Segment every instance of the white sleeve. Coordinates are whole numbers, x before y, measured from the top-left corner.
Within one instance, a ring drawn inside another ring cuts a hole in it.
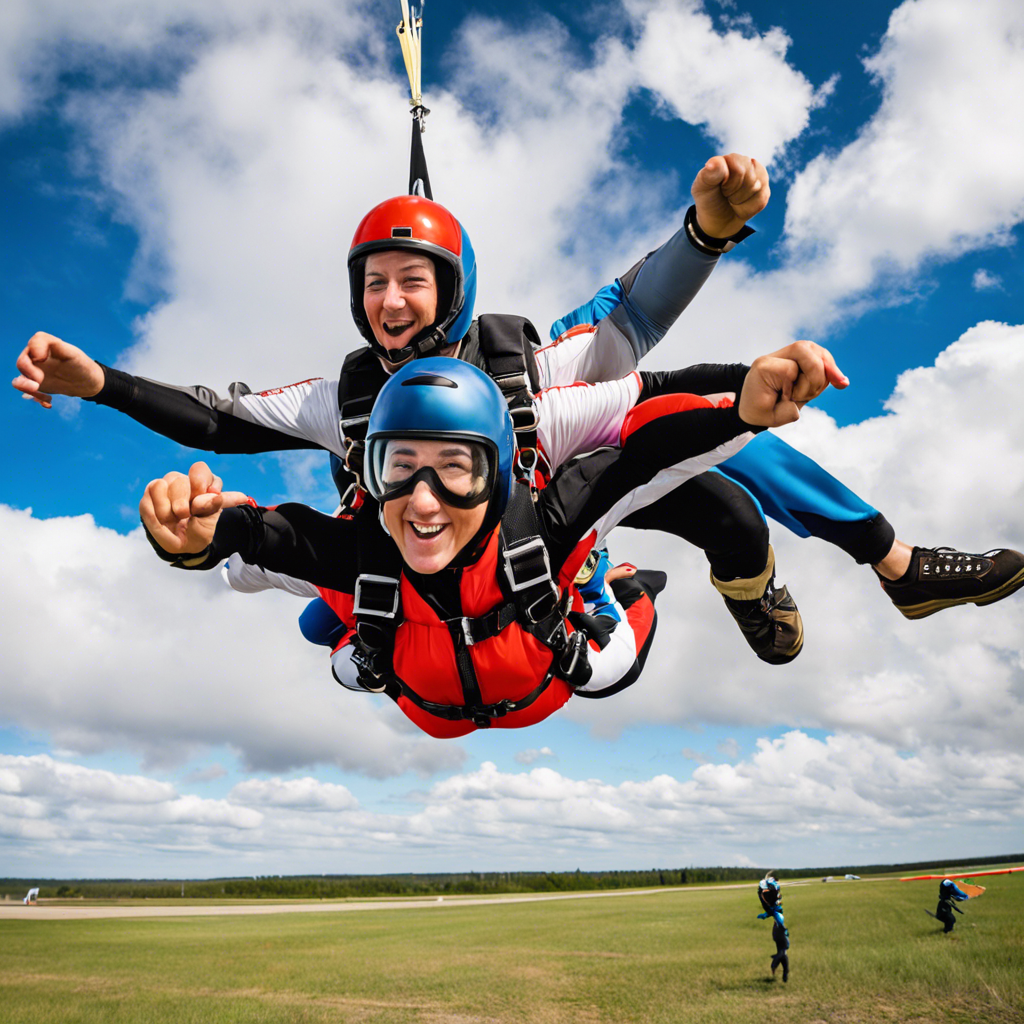
[[[535,403],[538,419],[537,438],[553,471],[577,455],[608,446],[619,447],[623,419],[637,402],[641,388],[639,376],[634,372],[620,379],[597,384],[578,383],[545,389],[537,395]]]
[[[279,589],[300,597],[315,598],[320,596],[318,588],[306,581],[270,571],[245,563],[237,552],[231,555],[222,569],[222,576],[231,588],[241,593],[256,593],[273,589]]]
[[[534,353],[541,387],[564,386],[577,382],[598,383],[622,378],[636,369],[636,357],[628,342],[610,318],[605,317],[597,327],[587,324],[569,329],[552,343]]]
[[[314,442],[324,449],[344,457],[345,451],[340,428],[340,416],[338,406],[338,380],[316,378],[260,392],[252,392],[235,397],[235,408],[238,414],[255,423],[293,436],[302,437]]]
[[[589,660],[592,670],[591,678],[585,685],[579,688],[579,692],[595,694],[615,685],[634,667],[637,657],[637,649],[636,638],[625,611],[613,598],[620,620],[609,636],[606,646],[599,650],[594,650],[592,646],[589,651]]]

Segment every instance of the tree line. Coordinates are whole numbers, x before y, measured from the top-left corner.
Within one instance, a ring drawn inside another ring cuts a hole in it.
[[[204,899],[334,899],[396,896],[485,895],[667,887],[720,883],[756,882],[765,875],[765,867],[691,867],[666,869],[557,872],[539,871],[479,872],[373,875],[266,876],[193,880],[85,879],[0,878],[0,895],[21,899],[30,885],[39,885],[41,898],[138,899]],[[947,863],[936,868],[934,860],[900,864],[789,869],[772,868],[779,881],[797,877],[944,870],[950,867]],[[1024,854],[974,858],[962,862],[970,867],[1024,861]]]

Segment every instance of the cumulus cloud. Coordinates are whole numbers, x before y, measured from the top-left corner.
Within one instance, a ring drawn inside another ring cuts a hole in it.
[[[332,0],[290,6],[238,3],[14,2],[0,14],[0,116],[19,117],[51,93],[57,70],[79,71],[90,84],[61,103],[112,208],[142,239],[131,288],[152,305],[123,364],[161,379],[268,385],[332,370],[355,339],[348,322],[345,256],[352,227],[373,202],[404,189],[408,125],[403,86],[382,47],[392,42],[359,6]],[[562,715],[604,736],[636,724],[780,723],[839,734],[823,742],[798,731],[739,765],[704,764],[682,781],[667,775],[629,790],[539,769],[513,776],[487,766],[436,784],[421,816],[370,816],[341,785],[327,790],[309,780],[245,782],[223,804],[198,801],[162,784],[65,773],[89,806],[160,809],[153,818],[245,832],[254,859],[275,842],[313,854],[326,834],[337,851],[379,835],[431,856],[475,836],[524,845],[540,824],[571,858],[585,847],[621,854],[610,838],[638,827],[645,854],[696,828],[695,792],[722,804],[719,838],[739,857],[738,822],[760,799],[771,803],[768,764],[786,780],[779,791],[810,819],[831,801],[879,838],[922,821],[871,788],[877,774],[927,800],[960,777],[979,781],[992,829],[1019,814],[1024,656],[1020,598],[986,609],[954,609],[918,624],[901,621],[869,574],[832,549],[774,533],[781,578],[792,584],[809,629],[806,650],[792,667],[768,668],[751,657],[706,579],[703,559],[648,535],[618,533],[612,551],[670,571],[657,643],[642,681],[610,701],[571,702]],[[662,240],[678,214],[678,181],[646,175],[623,154],[623,113],[639,85],[723,144],[772,158],[802,133],[829,91],[788,64],[785,32],[715,25],[700,5],[628,0],[632,41],[599,39],[588,53],[551,17],[515,33],[496,19],[469,19],[455,34],[461,60],[432,91],[437,111],[426,138],[437,198],[456,197],[482,265],[480,308],[525,309],[542,325]],[[3,507],[4,715],[75,755],[129,749],[153,772],[225,745],[251,770],[282,773],[326,763],[374,777],[459,771],[461,747],[423,739],[384,701],[341,692],[329,679],[323,657],[296,637],[296,602],[275,594],[247,600],[221,590],[219,580],[171,572],[154,560],[140,538],[98,529],[89,517],[40,520],[23,510]],[[732,253],[651,366],[708,358],[708,339],[734,339],[727,358],[748,357],[787,341],[802,324],[827,325],[872,303],[896,300],[931,261],[1006,242],[1024,210],[1021,140],[1006,95],[1024,92],[1020,10],[997,0],[979,0],[966,21],[953,0],[917,0],[900,5],[867,69],[880,87],[880,108],[846,148],[819,154],[793,179],[779,268],[757,273]],[[1022,548],[1021,326],[979,323],[929,365],[905,373],[883,416],[844,429],[814,410],[786,436],[877,504],[907,540],[981,550],[1000,542]],[[65,769],[21,764],[0,774],[12,828],[71,836],[44,781]],[[739,108],[720,77],[722,65],[771,86],[741,93],[764,101]],[[288,483],[308,492],[312,477],[304,455],[285,460]],[[231,807],[260,815],[258,827],[229,825]],[[351,833],[331,831],[326,810],[353,824]],[[554,748],[538,746],[517,759],[533,765]]]
[[[432,742],[412,731],[394,708],[380,699],[341,691],[329,677],[325,658],[300,638],[293,625],[298,603],[280,593],[241,597],[225,589],[217,574],[176,573],[154,559],[138,531],[126,537],[95,526],[89,516],[38,520],[28,512],[1,508],[5,542],[0,581],[8,600],[3,645],[6,715],[25,728],[48,730],[57,746],[86,753],[126,746],[154,765],[178,765],[198,751],[225,744],[252,769],[279,771],[326,763],[378,777],[413,771],[429,774],[456,769],[464,755],[459,745]],[[767,720],[813,728],[857,731],[904,750],[931,745],[994,751],[1018,750],[1024,731],[1022,684],[1024,607],[1015,597],[986,609],[956,608],[919,622],[906,622],[894,611],[869,571],[821,542],[796,540],[774,530],[780,577],[792,585],[808,627],[805,650],[791,667],[766,667],[752,657],[710,586],[699,556],[659,537],[624,530],[611,536],[612,553],[669,570],[671,586],[659,603],[660,631],[643,679],[623,694],[605,701],[571,702],[562,714],[605,734],[647,722],[761,724]],[[1019,395],[1024,386],[1024,327],[984,322],[966,333],[929,365],[903,374],[883,416],[843,428],[813,410],[784,435],[881,509],[907,541],[984,551],[998,543],[1024,549],[1024,529],[1019,512],[1024,491],[1024,432]],[[518,759],[552,757],[552,747],[537,746]]]
[[[1001,277],[983,268],[979,268],[974,274],[972,278],[972,286],[976,291],[997,290],[1001,290],[1003,286]]]
[[[1024,49],[1020,47],[1024,10],[997,0],[980,0],[965,20],[957,0],[919,0],[904,3],[893,12],[879,51],[865,61],[865,68],[882,89],[881,106],[852,143],[837,153],[821,153],[792,182],[786,214],[786,243],[796,263],[813,256],[815,281],[826,303],[844,302],[866,290],[880,274],[913,275],[930,258],[950,259],[974,248],[1010,244],[1009,227],[1024,218],[1024,143],[1007,96],[1024,94]]]
[[[268,0],[146,0],[11,0],[3,6],[0,40],[0,119],[22,117],[50,95],[62,70],[69,69],[84,73],[101,86],[144,67],[164,75],[173,74],[211,39],[238,37],[269,28],[307,35],[310,45],[353,54],[353,43],[358,42],[360,52],[381,52],[378,35],[368,32],[361,4],[347,0],[303,0],[302,4],[283,7]]]
[[[531,765],[541,760],[548,759],[557,760],[556,756],[550,747],[546,746],[538,749],[532,748],[521,751],[516,754],[514,759],[517,763],[525,765]]]
[[[662,0],[624,0],[639,36],[633,55],[641,84],[654,91],[670,114],[689,123],[702,126],[724,152],[737,151],[756,155],[764,164],[772,163],[809,124],[810,112],[824,104],[833,91],[837,79],[835,75],[817,89],[785,59],[791,40],[782,28],[774,27],[760,35],[742,20],[718,32],[702,0],[686,0],[682,3]]]
[[[807,637],[800,658],[782,670],[754,661],[707,580],[707,570],[700,555],[638,531],[618,531],[609,539],[613,556],[668,570],[670,583],[659,605],[658,636],[642,680],[613,701],[571,702],[564,713],[615,736],[624,725],[624,706],[631,721],[757,725],[767,720],[808,727],[857,731],[898,748],[913,750],[925,744],[978,751],[1014,751],[1024,739],[1024,603],[1016,597],[986,608],[959,607],[916,622],[905,621],[891,605],[869,569],[857,566],[839,550],[815,540],[800,541],[777,526],[772,531],[780,580],[789,584],[803,614]],[[1024,326],[983,322],[964,334],[930,365],[903,373],[884,415],[841,429],[825,414],[808,409],[800,423],[779,435],[817,460],[885,514],[903,540],[925,546],[950,545],[978,553],[999,545],[1024,550],[1024,525],[1020,513],[1024,491],[1024,420],[1018,395],[1024,387]]]
[[[1024,806],[1024,759],[1018,754],[967,754],[927,747],[909,758],[872,739],[841,734],[819,741],[796,729],[773,741],[762,738],[752,756],[735,765],[706,762],[685,779],[664,774],[613,784],[539,768],[517,773],[502,772],[491,762],[432,785],[406,814],[371,812],[342,787],[309,779],[242,782],[224,800],[201,800],[155,782],[147,787],[161,798],[141,808],[125,795],[147,780],[97,780],[72,798],[59,782],[92,771],[43,757],[0,757],[0,831],[9,841],[14,864],[65,875],[75,873],[74,864],[117,863],[116,842],[149,854],[152,874],[178,873],[166,867],[202,852],[207,874],[272,873],[287,863],[289,872],[436,870],[452,852],[472,850],[476,870],[664,865],[692,863],[763,863],[796,837],[807,865],[852,858],[869,863],[909,857],[939,839],[948,842],[949,796],[970,792],[972,832],[1008,849]],[[17,785],[29,775],[36,783]]]
[[[332,681],[325,651],[303,641],[294,623],[301,604],[281,593],[244,598],[227,589],[218,574],[175,573],[154,558],[139,530],[127,536],[96,527],[90,516],[37,520],[29,512],[0,507],[5,540],[0,561],[0,582],[7,599],[1,652],[5,663],[4,716],[25,728],[47,731],[57,747],[84,753],[127,748],[152,766],[177,766],[201,750],[227,744],[251,770],[283,770],[322,763],[383,777],[408,771],[430,774],[457,767],[463,757],[459,749],[410,734],[404,719],[388,702],[343,691]]]

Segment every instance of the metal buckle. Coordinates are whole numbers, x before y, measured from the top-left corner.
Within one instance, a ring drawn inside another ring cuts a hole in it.
[[[390,619],[394,619],[398,611],[400,600],[400,585],[398,579],[369,574],[361,574],[356,581],[353,598],[354,599],[353,610],[354,615],[372,616]],[[363,583],[382,585],[386,585],[391,589],[393,597],[393,603],[390,611],[382,611],[378,609],[366,607],[361,603]]]
[[[340,502],[342,509],[347,509],[354,510],[358,507],[356,504],[359,494],[362,489],[359,480],[358,473],[355,480],[349,486],[342,497]]]
[[[539,460],[539,453],[535,447],[523,447],[518,450],[518,460],[520,468],[532,475],[535,471]]]
[[[522,406],[508,409],[513,425],[514,432],[525,432],[535,430],[539,422],[539,417],[535,406],[532,403],[528,406]],[[517,418],[522,414],[526,414],[529,418],[529,422],[517,423]]]
[[[542,538],[536,537],[519,543],[504,550],[504,571],[513,592],[518,592],[545,581],[552,582],[549,555]],[[533,552],[538,549],[541,551],[545,572],[528,580],[517,582],[512,560]]]
[[[460,621],[462,631],[465,642],[468,647],[474,645],[475,641],[472,634],[472,621],[470,618],[463,616]]]
[[[343,440],[349,444],[353,443],[355,439],[347,437],[347,428],[355,425],[368,424],[369,420],[369,414],[365,414],[358,416],[342,419],[340,424],[343,434]]]

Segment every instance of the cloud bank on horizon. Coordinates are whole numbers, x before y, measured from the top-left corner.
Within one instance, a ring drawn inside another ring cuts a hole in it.
[[[888,853],[910,833],[942,835],[947,794],[970,791],[977,841],[1008,847],[1024,816],[1024,610],[1016,601],[904,623],[866,570],[834,550],[772,531],[782,573],[801,603],[809,642],[795,665],[771,671],[753,660],[707,584],[701,557],[634,532],[613,538],[613,550],[670,571],[658,639],[642,683],[608,702],[571,702],[562,715],[601,738],[656,724],[794,727],[745,757],[711,756],[685,780],[662,774],[614,786],[558,763],[557,745],[542,728],[523,735],[519,774],[468,763],[465,748],[419,737],[391,707],[334,688],[321,655],[294,634],[295,603],[277,594],[242,600],[211,577],[168,573],[137,536],[99,528],[87,514],[40,520],[28,509],[3,506],[4,719],[52,736],[53,755],[0,758],[0,834],[12,837],[26,865],[55,843],[102,861],[113,821],[133,851],[157,845],[253,865],[315,863],[316,851],[351,850],[375,865],[397,845],[439,868],[473,848],[496,863],[544,848],[574,866],[585,857],[688,858],[740,862],[766,849],[777,859],[823,862],[856,841]],[[678,183],[647,169],[627,145],[626,106],[646,90],[664,114],[703,128],[709,149],[751,151],[789,180],[784,231],[773,267],[757,270],[736,250],[649,363],[663,368],[716,357],[707,339],[731,338],[727,359],[748,359],[807,331],[834,328],[913,294],[930,265],[1008,244],[1024,215],[1024,144],[1004,96],[1024,96],[1024,12],[996,0],[976,2],[966,23],[955,0],[909,0],[895,9],[880,45],[863,63],[879,89],[880,105],[842,149],[821,148],[799,167],[793,152],[835,92],[835,76],[815,83],[789,62],[786,31],[713,19],[700,1],[623,0],[621,33],[596,37],[586,49],[550,14],[516,30],[494,18],[468,17],[455,33],[446,77],[432,86],[428,157],[439,200],[454,195],[482,266],[480,308],[525,309],[545,324],[662,241],[679,220]],[[404,184],[408,121],[389,36],[366,5],[339,0],[268,3],[13,2],[0,46],[0,119],[22,124],[56,101],[109,205],[139,236],[130,288],[150,301],[121,365],[161,380],[272,384],[334,370],[349,317],[345,265],[350,229],[369,206]],[[933,363],[906,370],[882,414],[843,428],[817,410],[783,435],[877,505],[909,543],[1024,547],[1024,325],[983,321],[960,336],[936,339]],[[76,764],[109,751],[128,752],[154,775],[224,747],[254,774],[214,801],[165,782]],[[411,773],[430,783],[407,814],[367,810],[343,785],[282,777],[320,765],[382,781]],[[973,288],[994,291],[1002,281],[985,270]],[[290,461],[297,487],[307,463]]]

